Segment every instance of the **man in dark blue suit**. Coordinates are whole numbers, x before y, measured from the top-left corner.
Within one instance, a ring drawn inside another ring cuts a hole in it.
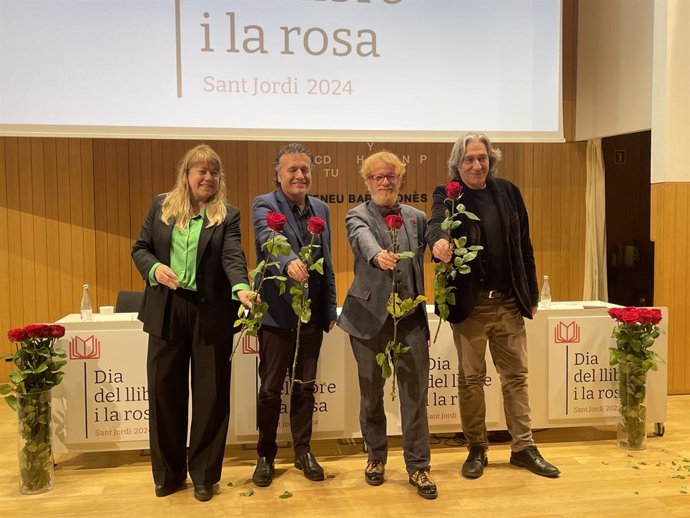
[[[330,213],[327,204],[307,194],[311,186],[313,157],[307,148],[299,144],[289,144],[281,149],[276,157],[274,179],[277,190],[254,199],[252,213],[257,260],[265,258],[261,245],[271,237],[273,231],[267,225],[268,212],[282,213],[287,219],[282,231],[292,248],[290,255],[278,257],[280,272],[270,271],[269,275],[287,275],[289,284],[307,282],[307,295],[311,300],[312,315],[309,323],[301,325],[299,354],[295,376],[302,381],[314,380],[323,334],[332,328],[336,319],[335,279],[331,255]],[[262,487],[270,485],[274,474],[274,461],[277,451],[276,437],[280,414],[281,394],[287,371],[292,365],[296,341],[297,317],[292,308],[289,287],[281,296],[277,283],[269,281],[263,284],[260,296],[269,306],[259,333],[259,373],[261,381],[257,406],[257,422],[259,437],[257,445],[258,461],[252,478],[255,484]],[[309,480],[324,480],[324,472],[310,450],[314,401],[314,382],[293,384],[290,401],[290,419],[296,466]],[[310,243],[311,237],[307,227],[309,219],[314,216],[326,221],[325,231],[317,237],[318,245],[312,255],[315,261],[323,257],[323,276],[315,271],[309,271],[298,255],[299,250]]]

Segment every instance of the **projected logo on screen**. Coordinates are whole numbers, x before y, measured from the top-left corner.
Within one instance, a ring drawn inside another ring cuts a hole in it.
[[[2,19],[12,20],[0,29],[3,64],[14,73],[0,75],[0,129],[10,135],[30,134],[84,136],[172,137],[253,140],[396,142],[451,142],[464,132],[480,129],[499,141],[562,141],[562,55],[570,55],[570,39],[562,45],[562,28],[571,26],[562,16],[562,0],[517,1],[513,0],[281,0],[197,0],[90,2],[2,2]],[[46,49],[59,58],[46,60]],[[98,45],[83,44],[97,37]],[[55,38],[55,27],[60,27],[60,38]]]

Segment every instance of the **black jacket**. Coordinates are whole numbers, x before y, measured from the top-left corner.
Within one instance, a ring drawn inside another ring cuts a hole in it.
[[[509,257],[513,292],[523,315],[532,319],[531,308],[537,305],[538,293],[534,255],[529,233],[528,215],[519,189],[508,180],[489,176],[487,180],[487,187],[491,192],[503,225],[504,236]],[[456,304],[449,307],[448,322],[457,323],[466,319],[476,304],[480,291],[485,289],[486,264],[483,249],[474,261],[470,262],[471,272],[464,275],[457,275],[450,285],[455,286]],[[435,188],[433,195],[432,216],[428,224],[427,239],[431,250],[438,239],[448,239],[447,233],[440,228],[445,216],[445,210],[450,208],[450,203],[446,204],[445,184]],[[462,224],[451,232],[454,239],[465,235],[468,239],[467,245],[486,245],[482,238],[483,230],[481,221],[473,221],[461,216]],[[472,212],[471,196],[462,195],[461,201]],[[470,189],[464,186],[464,193],[471,194]]]
[[[239,284],[248,284],[246,265],[241,245],[239,210],[226,202],[227,214],[223,224],[207,227],[208,221],[205,217],[199,239],[196,263],[196,281],[200,307],[199,335],[202,343],[218,343],[230,341],[235,330],[233,326],[240,303],[232,299],[232,286]],[[159,195],[154,200],[132,249],[132,259],[147,285],[138,318],[144,323],[143,330],[154,336],[166,339],[166,323],[170,297],[170,289],[160,284],[153,286],[149,283],[149,271],[157,261],[170,266],[170,245],[174,221],[166,225],[160,220],[164,195]]]

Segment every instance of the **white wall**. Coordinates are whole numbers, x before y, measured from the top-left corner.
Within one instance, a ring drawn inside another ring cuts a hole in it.
[[[690,26],[690,0],[655,0],[653,93],[652,140],[652,156],[651,179],[652,183],[670,182],[690,182],[690,168],[687,154],[690,143],[690,36],[687,31]]]
[[[652,81],[654,0],[579,0],[578,29],[576,118],[576,141],[647,130],[652,127]]]

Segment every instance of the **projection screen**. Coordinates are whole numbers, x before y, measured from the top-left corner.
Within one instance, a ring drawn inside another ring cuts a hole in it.
[[[160,138],[221,138],[259,140],[449,141],[465,130],[481,129],[502,141],[563,141],[561,98],[561,0],[547,0],[0,0],[0,135]]]

